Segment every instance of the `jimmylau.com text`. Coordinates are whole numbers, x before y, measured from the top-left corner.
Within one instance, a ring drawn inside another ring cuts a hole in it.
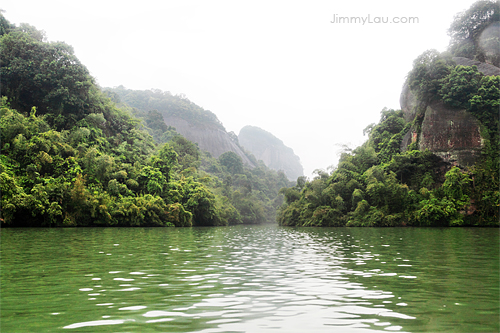
[[[330,23],[338,23],[343,24],[341,23],[354,24],[363,24],[361,25],[370,24],[392,23],[401,24],[412,24],[419,23],[419,17],[401,17],[397,16],[390,18],[389,17],[377,16],[373,17],[369,14],[363,17],[361,16],[341,16],[337,14],[333,14],[333,20],[330,21]]]

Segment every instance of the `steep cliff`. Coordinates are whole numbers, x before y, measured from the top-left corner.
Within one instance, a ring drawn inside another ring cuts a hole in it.
[[[242,158],[244,164],[248,165],[251,168],[255,167],[238,145],[232,139],[226,131],[216,127],[209,126],[205,126],[202,124],[191,123],[186,120],[179,117],[169,115],[164,113],[163,115],[165,123],[170,126],[174,126],[175,130],[189,140],[198,144],[201,149],[207,151],[215,157],[218,157],[225,152],[232,151]]]
[[[424,102],[416,97],[414,93],[409,89],[408,83],[404,84],[400,99],[400,103],[406,122],[414,122],[411,128],[404,137],[400,148],[404,151],[411,143],[417,143],[418,149],[422,151],[427,149],[450,163],[465,166],[471,166],[478,160],[483,146],[483,138],[481,134],[481,124],[474,115],[464,109],[451,107],[440,101]],[[453,57],[453,61],[458,65],[467,66],[476,66],[479,72],[487,76],[500,75],[500,68],[484,63],[460,57]]]
[[[300,162],[300,158],[294,154],[293,150],[285,145],[281,140],[277,138],[272,134],[258,127],[252,126],[245,126],[240,131],[238,138],[239,144],[252,153],[258,160],[262,160],[269,168],[276,170],[283,170],[288,179],[294,180],[303,175],[303,168]]]
[[[497,67],[491,64],[481,62],[462,57],[453,57],[453,62],[454,60],[457,65],[468,66],[477,66],[478,70],[487,76],[495,76],[500,75],[500,68]]]
[[[252,168],[256,167],[245,154],[238,145],[237,140],[232,138],[226,131],[224,127],[217,117],[213,112],[206,110],[192,102],[183,95],[172,95],[169,91],[153,90],[131,90],[121,86],[113,88],[106,88],[107,93],[113,97],[116,102],[120,102],[132,107],[138,111],[138,117],[152,110],[156,110],[163,118],[166,125],[175,128],[175,131],[196,144],[203,150],[207,151],[217,159],[223,152],[232,151],[242,158],[244,164]],[[153,121],[161,121],[159,118]]]
[[[482,146],[482,140],[480,132],[480,125],[478,121],[475,117],[465,110],[455,109],[448,107],[441,102],[437,102],[427,106],[425,110],[424,118],[419,139],[419,146],[420,150],[428,149],[445,160],[453,163],[454,162],[466,166],[473,165],[479,156]]]

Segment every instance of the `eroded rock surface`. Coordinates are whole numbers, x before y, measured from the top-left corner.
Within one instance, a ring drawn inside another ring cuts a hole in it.
[[[412,128],[403,138],[401,149],[405,151],[411,143],[418,142],[418,149],[423,151],[427,149],[451,163],[463,166],[473,165],[479,158],[483,143],[479,121],[470,113],[465,110],[453,108],[446,105],[441,101],[433,102],[428,105],[421,102],[410,90],[406,82],[400,96],[400,106],[406,121],[410,122],[416,118],[421,125],[418,133],[416,128]],[[492,65],[460,57],[453,58],[457,65],[470,66],[477,66],[478,70],[485,75],[500,75],[500,68]]]
[[[422,150],[428,149],[450,163],[465,166],[473,165],[480,155],[482,144],[479,121],[471,114],[465,110],[451,108],[445,105],[441,102],[437,102],[427,106],[422,124],[421,131],[419,138],[419,149]]]
[[[406,82],[403,87],[400,97],[400,103],[401,109],[403,112],[404,118],[406,122],[411,122],[415,117],[417,109],[418,101],[416,97],[411,91],[407,83],[408,82]]]
[[[246,150],[250,151],[258,160],[262,160],[265,164],[265,165],[274,170],[282,170],[289,180],[296,180],[298,177],[303,176],[303,168],[301,164],[300,159],[291,148],[287,147],[283,142],[272,134],[258,127],[252,126],[245,126],[239,133],[238,138],[240,145]]]
[[[244,164],[245,164],[252,168],[255,166],[248,158],[236,143],[232,141],[228,133],[216,127],[200,126],[192,124],[182,118],[169,116],[164,116],[164,120],[167,125],[175,127],[177,132],[179,133],[189,140],[198,144],[199,148],[208,152],[217,159],[223,152],[232,151],[242,158]]]
[[[462,57],[453,57],[453,62],[454,60],[457,65],[468,66],[477,66],[479,72],[480,72],[487,76],[495,76],[500,75],[500,68],[490,64],[477,61]]]

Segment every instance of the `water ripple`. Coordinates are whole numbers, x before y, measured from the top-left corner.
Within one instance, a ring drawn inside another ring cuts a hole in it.
[[[34,272],[16,278],[23,281],[16,291],[3,287],[10,271],[4,269],[2,275],[2,304],[12,304],[6,313],[16,312],[16,318],[25,319],[35,314],[38,322],[47,323],[47,330],[73,330],[90,332],[97,327],[99,331],[233,332],[306,332],[445,331],[459,322],[464,331],[494,331],[498,326],[491,318],[498,318],[498,273],[475,278],[482,267],[498,272],[498,263],[480,256],[459,272],[470,271],[470,275],[462,275],[451,265],[465,260],[459,251],[465,242],[462,238],[444,254],[432,251],[432,242],[425,246],[409,241],[414,238],[423,243],[429,236],[417,238],[414,230],[356,229],[295,229],[272,226],[241,227],[226,228],[156,229],[111,229],[101,234],[93,234],[69,256],[59,272],[50,262],[43,267],[54,269],[51,275],[34,277]],[[47,299],[57,299],[50,307],[35,303],[28,309],[12,300],[26,290],[42,295],[46,289]],[[5,306],[2,311],[2,326],[14,327],[6,315]],[[469,321],[471,310],[479,320]],[[478,281],[485,287],[477,291]],[[61,253],[52,247],[50,253]],[[85,260],[72,260],[86,255]],[[485,247],[478,245],[476,253]],[[491,300],[482,304],[478,300]]]

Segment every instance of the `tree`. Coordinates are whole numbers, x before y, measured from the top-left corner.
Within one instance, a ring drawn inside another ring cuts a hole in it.
[[[11,24],[2,14],[3,10],[0,10],[0,36],[4,36],[3,35],[8,33],[13,29],[15,29],[15,25]]]
[[[410,88],[422,102],[429,102],[437,98],[441,84],[441,80],[448,75],[454,63],[449,55],[441,54],[436,50],[432,49],[426,51],[416,58],[413,64],[413,68],[408,75],[408,83]]]
[[[0,64],[1,84],[1,94],[7,97],[12,107],[20,111],[27,112],[35,105],[41,114],[50,113],[57,115],[62,114],[66,115],[70,114],[79,119],[86,113],[90,113],[91,98],[90,91],[94,84],[93,80],[90,76],[88,71],[77,59],[71,46],[61,42],[53,43],[47,43],[43,41],[44,35],[31,26],[22,26],[3,35],[0,39],[0,46],[2,53]]]
[[[175,152],[177,153],[177,157],[179,165],[182,169],[193,167],[197,168],[199,165],[199,148],[192,142],[180,135],[175,135],[170,142],[170,144]]]
[[[484,124],[490,129],[491,134],[498,134],[498,125],[499,115],[498,110],[500,106],[500,76],[483,76],[478,85],[479,87],[472,97],[468,101],[469,106],[470,104],[469,110]]]
[[[237,191],[233,194],[233,200],[235,208],[238,210],[243,224],[259,224],[265,221],[265,217],[263,205],[257,200],[255,200],[255,197],[247,196]]]
[[[157,155],[154,155],[151,159],[151,163],[153,167],[158,169],[162,173],[165,178],[166,182],[170,182],[171,175],[173,168],[177,165],[178,161],[178,155],[172,147],[166,142],[160,149]]]
[[[239,156],[235,153],[231,151],[229,151],[224,153],[219,156],[219,161],[221,165],[227,169],[230,173],[234,175],[243,173],[243,163],[241,157]]]
[[[470,108],[469,100],[476,94],[483,75],[478,70],[476,66],[468,67],[470,66],[455,66],[446,77],[442,79],[442,83],[439,94],[444,102],[450,106],[462,108]]]
[[[499,53],[498,44],[498,23],[500,20],[500,1],[477,1],[467,10],[456,15],[448,31],[448,35],[451,37],[449,49],[455,56],[465,57],[471,59],[476,59],[482,62],[489,61],[496,66],[500,66],[498,54]],[[489,45],[492,44],[496,54],[488,54]],[[495,27],[496,33],[487,30],[491,27]]]

